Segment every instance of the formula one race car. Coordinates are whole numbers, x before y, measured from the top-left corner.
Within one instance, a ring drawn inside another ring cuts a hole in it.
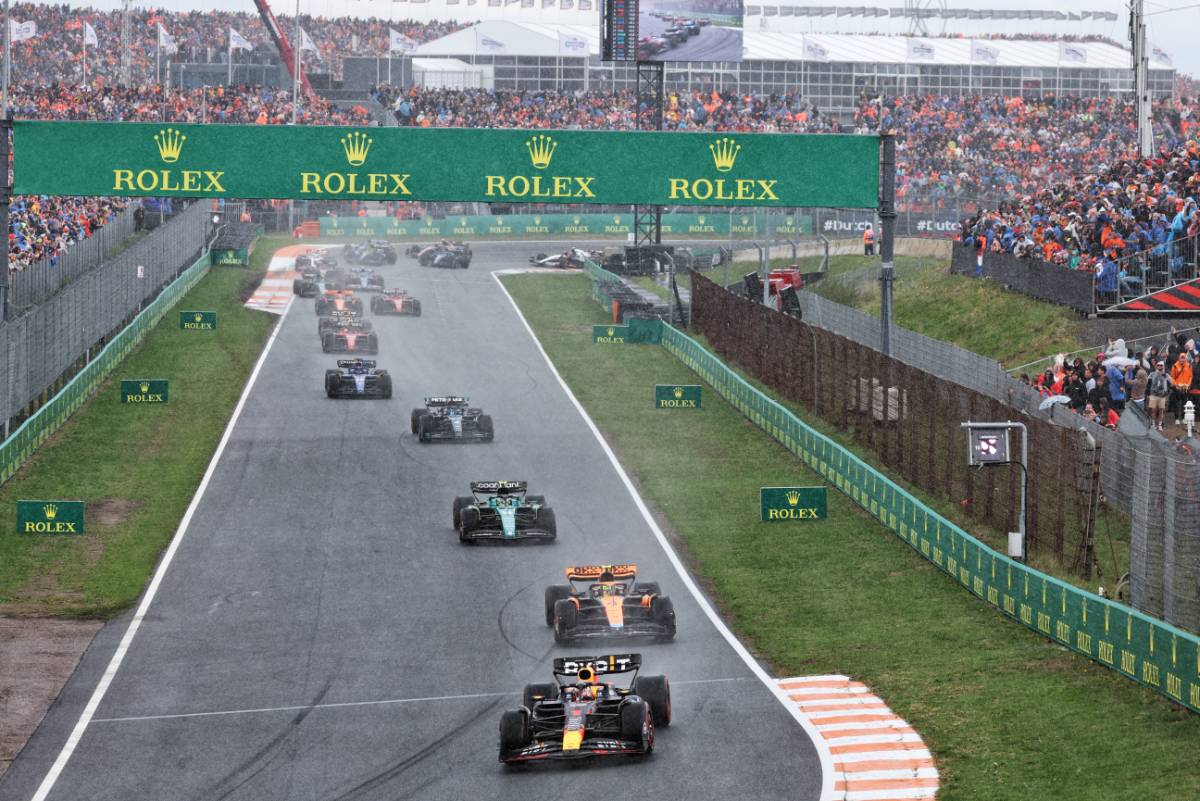
[[[362,300],[356,297],[351,290],[327,290],[317,297],[315,303],[315,311],[318,316],[327,316],[336,311],[352,311],[360,315],[364,312]]]
[[[350,268],[349,279],[345,285],[348,289],[371,292],[384,291],[384,279],[378,272],[366,267]]]
[[[323,341],[325,334],[346,326],[356,327],[366,331],[374,330],[371,321],[354,312],[348,311],[334,311],[332,315],[318,318],[318,337]]]
[[[384,290],[381,295],[372,297],[370,307],[372,313],[380,315],[404,315],[421,316],[421,304],[419,300],[409,296],[406,290],[400,289]]]
[[[349,264],[356,264],[370,266],[376,266],[396,263],[398,257],[395,249],[387,240],[371,240],[366,243],[354,243],[345,245],[343,249],[343,258]]]
[[[457,396],[431,397],[425,399],[426,407],[412,409],[411,420],[412,431],[421,442],[442,441],[470,441],[475,440],[490,442],[494,437],[494,428],[491,416],[484,414],[482,409],[470,407],[467,398]]]
[[[322,348],[325,353],[338,352],[345,352],[378,354],[378,335],[371,330],[371,326],[367,321],[359,319],[350,319],[339,322],[330,330],[325,331],[322,335]]]
[[[298,271],[304,271],[310,269],[324,271],[336,268],[339,263],[330,251],[322,249],[308,252],[295,257],[294,268]]]
[[[485,481],[470,483],[471,496],[456,497],[453,502],[452,519],[454,527],[459,533],[460,541],[467,544],[482,540],[506,541],[531,540],[550,542],[556,538],[556,523],[554,510],[546,505],[544,496],[526,494],[527,486],[526,481]]]
[[[408,255],[418,260],[419,265],[453,269],[468,269],[473,254],[469,245],[461,242],[450,242],[444,240],[437,244],[424,247],[416,245],[410,247],[407,251]]]
[[[553,627],[556,641],[562,643],[579,639],[613,636],[646,636],[661,640],[671,640],[676,634],[676,620],[672,600],[662,595],[657,582],[636,582],[636,564],[568,567],[565,572],[569,585],[551,585],[544,591],[546,624]]]
[[[306,268],[301,274],[300,278],[294,279],[293,284],[293,293],[301,297],[316,297],[325,287],[322,274],[314,268]]]
[[[671,720],[670,684],[665,676],[638,676],[642,655],[634,654],[556,658],[553,663],[554,683],[528,685],[524,688],[522,708],[503,712],[500,722],[499,760],[509,764],[548,759],[569,759],[606,755],[649,755],[653,750],[655,728],[669,727]],[[627,688],[600,680],[608,675],[632,673],[634,677]]]
[[[530,257],[530,264],[540,267],[563,269],[582,269],[585,262],[589,260],[599,263],[603,260],[604,254],[600,251],[589,251],[574,247],[562,253],[550,255],[543,253]]]
[[[392,382],[390,374],[385,370],[376,370],[376,361],[359,359],[338,360],[336,369],[325,370],[325,388],[328,398],[365,398],[388,399],[392,398]]]

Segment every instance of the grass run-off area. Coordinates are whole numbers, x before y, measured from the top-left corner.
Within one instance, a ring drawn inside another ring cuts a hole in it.
[[[142,590],[159,555],[173,535],[197,487],[276,317],[241,305],[251,283],[263,273],[272,252],[287,239],[260,239],[249,268],[215,267],[158,324],[90,399],[0,490],[0,520],[15,521],[17,499],[77,499],[87,501],[84,537],[0,536],[0,613],[108,617],[130,606]],[[128,405],[118,402],[120,378],[167,378],[169,382],[169,402],[161,405]],[[217,310],[219,323],[215,332],[180,331],[178,310]]]
[[[701,412],[664,412],[638,401],[656,383],[698,383],[699,378],[659,346],[593,346],[589,326],[606,321],[584,276],[508,276],[505,281],[552,360],[607,438],[740,637],[780,676],[842,673],[865,681],[918,730],[934,752],[942,778],[942,801],[1069,801],[1200,798],[1200,719],[1149,691],[1020,627],[966,592],[831,487],[828,520],[788,524],[758,522],[758,491],[761,486],[818,485],[821,479],[707,388]]]

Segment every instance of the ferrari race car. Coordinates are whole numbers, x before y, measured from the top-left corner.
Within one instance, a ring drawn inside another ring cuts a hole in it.
[[[494,428],[491,416],[484,414],[482,409],[470,407],[467,398],[457,396],[431,397],[425,399],[426,407],[412,409],[411,420],[412,431],[421,442],[442,441],[465,441],[478,440],[490,443],[494,437]]]
[[[589,251],[574,247],[562,253],[550,255],[540,253],[530,258],[530,263],[535,266],[541,267],[563,269],[582,269],[586,261],[591,260],[599,264],[603,259],[603,253],[599,251]]]
[[[351,268],[349,278],[345,285],[348,289],[371,292],[384,291],[384,279],[378,272],[366,267]]]
[[[325,370],[325,388],[328,398],[367,398],[388,399],[392,398],[392,382],[390,374],[385,370],[377,370],[375,360],[353,359],[349,360],[338,360],[336,369]]]
[[[544,496],[526,494],[528,484],[524,481],[486,481],[470,483],[471,496],[456,497],[453,502],[452,515],[453,524],[463,544],[484,540],[505,541],[532,540],[547,542],[556,539],[556,523],[554,510],[546,505]]]
[[[408,255],[417,259],[420,266],[428,266],[452,269],[468,269],[473,254],[469,245],[461,242],[450,242],[444,240],[437,244],[424,247],[413,245],[407,251]]]
[[[385,240],[371,240],[366,243],[354,243],[345,245],[343,249],[343,257],[347,264],[355,264],[369,266],[378,266],[384,264],[394,264],[397,260],[397,253],[394,247]]]
[[[369,322],[359,319],[343,319],[330,330],[325,331],[322,335],[322,348],[325,353],[338,352],[345,352],[378,354],[378,335],[372,330]]]
[[[373,330],[372,323],[358,314],[350,311],[336,311],[332,315],[318,318],[318,333],[319,339],[323,340],[326,333],[334,331],[341,327],[348,326],[360,328],[365,331]]]
[[[336,311],[351,311],[361,315],[363,311],[363,305],[362,300],[356,297],[352,291],[348,290],[326,290],[317,296],[315,302],[315,311],[318,316],[330,316]]]
[[[404,315],[421,316],[421,304],[419,300],[409,296],[406,290],[400,289],[384,290],[381,295],[372,297],[370,307],[372,313],[380,315]]]
[[[546,623],[554,628],[555,640],[561,643],[580,639],[613,636],[646,636],[661,640],[671,640],[676,634],[676,620],[672,601],[662,594],[656,582],[636,582],[636,564],[567,567],[566,571],[567,585],[552,585],[546,588],[544,599]]]
[[[550,759],[557,760],[609,755],[649,755],[653,750],[655,728],[666,728],[671,722],[670,684],[665,676],[639,676],[642,655],[634,654],[556,658],[553,663],[554,683],[527,685],[524,689],[522,707],[502,713],[499,728],[499,760],[508,764]],[[634,673],[629,686],[621,687],[601,679],[610,675]]]

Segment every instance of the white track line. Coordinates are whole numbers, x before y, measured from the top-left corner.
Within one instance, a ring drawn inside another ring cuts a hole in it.
[[[642,516],[684,584],[712,624],[760,681],[769,689],[807,734],[820,760],[822,772],[820,801],[834,801],[834,774],[833,759],[826,742],[814,726],[787,697],[787,692],[779,688],[777,681],[768,675],[717,614],[691,577],[655,520],[621,464],[595,424],[557,370],[513,298],[497,275],[493,273],[493,278],[506,296],[524,327],[562,389],[589,428],[634,501]]]
[[[30,801],[45,801],[73,753],[113,680],[148,610],[197,509],[264,363],[275,341],[290,307],[289,302],[257,361],[199,485],[186,511],[176,532],[162,558],[136,612],[87,704],[52,766]]]

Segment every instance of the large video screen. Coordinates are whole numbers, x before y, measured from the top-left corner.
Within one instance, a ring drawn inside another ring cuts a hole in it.
[[[605,60],[646,61],[713,61],[734,62],[741,61],[743,56],[743,0],[609,0],[604,3],[603,50]]]

